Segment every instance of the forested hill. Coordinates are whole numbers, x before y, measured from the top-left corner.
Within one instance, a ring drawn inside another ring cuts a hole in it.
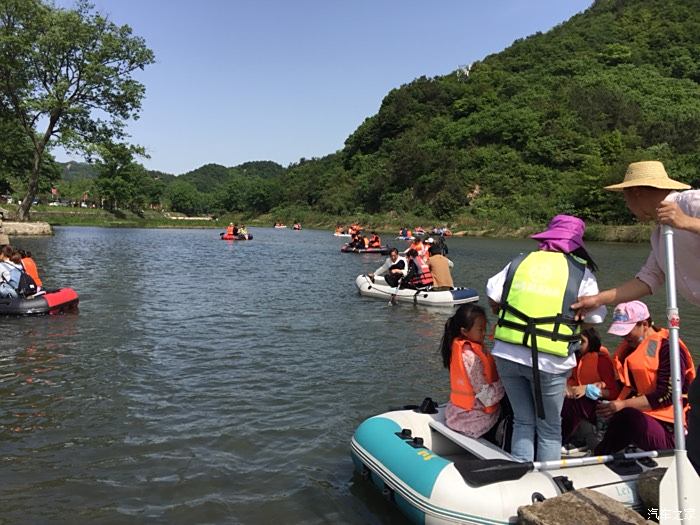
[[[286,168],[272,162],[253,162],[230,168],[210,163],[182,176],[158,176],[166,202],[174,209],[187,212],[230,211],[256,215],[271,212],[278,217],[302,216],[304,210],[361,218],[361,214],[383,214],[388,217],[417,216],[464,223],[487,220],[510,226],[545,222],[556,213],[574,213],[589,221],[614,224],[632,220],[618,195],[602,190],[604,185],[621,180],[628,162],[655,158],[664,162],[671,176],[689,183],[698,180],[700,167],[700,0],[597,0],[590,8],[546,33],[515,41],[510,47],[445,76],[417,79],[386,94],[377,114],[368,118],[346,139],[344,149],[319,159],[302,159]],[[157,186],[147,199],[158,200]]]
[[[396,210],[446,219],[460,217],[491,218],[507,224],[547,220],[553,213],[570,212],[592,220],[615,223],[630,219],[619,198],[601,190],[601,186],[621,179],[627,162],[645,159],[662,159],[672,177],[687,181],[697,178],[700,167],[700,0],[601,0],[551,31],[519,40],[505,50],[443,77],[418,79],[387,94],[377,114],[369,118],[346,140],[344,149],[333,156],[294,165],[281,179],[285,203],[302,203],[334,214]]]

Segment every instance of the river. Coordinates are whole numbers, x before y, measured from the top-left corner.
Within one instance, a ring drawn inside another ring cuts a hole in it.
[[[441,367],[437,346],[450,310],[397,305],[358,296],[354,283],[356,275],[376,269],[383,257],[339,253],[342,240],[325,231],[252,228],[253,242],[220,241],[218,231],[195,229],[112,229],[63,227],[51,238],[13,238],[15,245],[33,252],[47,287],[71,286],[80,294],[80,313],[72,315],[0,319],[0,483],[1,523],[377,523],[404,523],[404,519],[364,482],[353,476],[348,443],[359,422],[392,406],[419,402],[427,395],[443,402],[448,394],[448,372]],[[535,248],[534,241],[457,238],[448,240],[456,284],[476,287],[483,296],[486,279],[500,270],[517,253]],[[602,288],[632,276],[648,255],[648,245],[591,243],[588,249],[601,268],[598,279]],[[682,336],[696,353],[700,346],[700,311],[681,300]],[[654,318],[664,320],[664,294],[648,301]],[[604,335],[604,342],[614,346],[614,338]]]

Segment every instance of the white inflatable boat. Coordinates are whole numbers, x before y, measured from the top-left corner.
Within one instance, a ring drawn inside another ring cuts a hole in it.
[[[359,275],[356,279],[356,285],[361,295],[378,298],[390,301],[394,294],[397,301],[423,305],[438,306],[455,306],[466,303],[475,302],[479,300],[478,292],[475,289],[462,287],[444,291],[432,291],[430,288],[421,290],[409,289],[398,289],[387,284],[383,277],[379,276],[375,277],[374,282],[366,275]]]
[[[519,463],[500,448],[485,440],[469,438],[448,428],[444,423],[444,406],[437,407],[427,398],[419,408],[391,411],[365,420],[357,429],[351,441],[351,452],[355,468],[362,478],[370,481],[414,523],[427,524],[503,524],[516,522],[518,507],[575,489],[589,488],[607,495],[639,511],[641,506],[636,487],[636,480],[641,473],[656,466],[667,467],[673,462],[672,452],[644,452],[539,463]]]

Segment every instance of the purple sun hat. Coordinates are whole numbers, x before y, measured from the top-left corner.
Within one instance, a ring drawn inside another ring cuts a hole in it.
[[[583,236],[585,229],[585,225],[584,221],[577,217],[563,214],[554,216],[545,231],[529,236],[533,239],[540,241],[540,249],[562,251],[566,253],[570,253],[577,249],[584,246]]]

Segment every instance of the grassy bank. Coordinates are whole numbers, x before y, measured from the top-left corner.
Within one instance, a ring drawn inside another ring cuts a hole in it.
[[[433,219],[409,215],[399,216],[395,213],[377,214],[359,214],[343,217],[332,216],[302,207],[280,209],[260,216],[250,216],[243,214],[229,214],[209,220],[186,217],[180,214],[169,214],[151,210],[138,214],[125,210],[110,211],[98,209],[52,207],[44,205],[37,205],[31,209],[31,220],[47,222],[54,226],[144,227],[149,228],[212,228],[223,229],[230,222],[252,226],[269,227],[279,221],[290,225],[294,222],[301,222],[304,227],[331,230],[338,224],[346,225],[356,221],[369,229],[386,234],[396,234],[403,225],[414,227],[420,225],[427,230],[436,225],[449,227],[455,235],[500,238],[523,238],[543,229],[544,225],[505,226],[491,221],[478,221],[471,217],[459,217],[449,222],[437,222]],[[614,226],[595,224],[588,224],[585,240],[612,242],[648,242],[651,225]],[[4,205],[11,215],[16,212],[16,206]]]

